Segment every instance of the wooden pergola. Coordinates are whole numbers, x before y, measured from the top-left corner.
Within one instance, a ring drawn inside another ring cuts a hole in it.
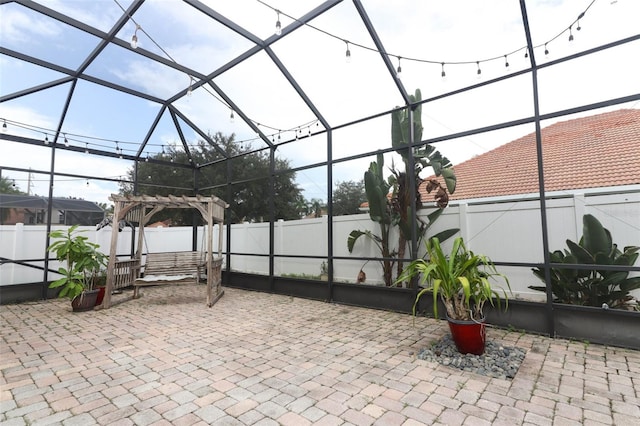
[[[200,212],[207,225],[206,244],[206,261],[202,265],[206,267],[207,283],[207,306],[212,306],[223,294],[221,283],[222,237],[222,226],[224,222],[224,210],[229,206],[226,202],[216,197],[207,197],[198,195],[193,197],[183,196],[157,196],[141,195],[137,196],[112,194],[108,199],[114,202],[114,212],[105,296],[102,304],[102,308],[109,308],[111,304],[111,294],[114,289],[130,285],[140,276],[142,252],[144,237],[144,227],[155,214],[167,208],[177,208],[182,209],[193,208]],[[137,248],[133,259],[123,260],[117,260],[118,224],[122,220],[139,223],[139,228]],[[213,229],[215,224],[220,224],[218,243],[217,258],[213,258]]]

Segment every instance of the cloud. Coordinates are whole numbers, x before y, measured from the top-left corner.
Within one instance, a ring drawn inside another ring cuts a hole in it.
[[[43,37],[49,38],[56,37],[62,32],[62,25],[42,15],[33,13],[28,13],[22,9],[7,7],[3,6],[2,15],[2,34],[3,44],[29,44]]]

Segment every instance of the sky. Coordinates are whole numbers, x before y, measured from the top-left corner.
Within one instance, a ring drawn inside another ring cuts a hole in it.
[[[316,0],[210,0],[202,2],[262,41],[276,36],[272,51],[329,126],[337,126],[387,111],[403,103],[395,78],[385,64],[352,1],[344,0],[302,28],[290,31],[287,26],[322,3]],[[423,98],[430,98],[527,68],[531,63],[524,57],[525,35],[518,0],[394,0],[361,0],[393,67],[402,66],[400,82],[409,93],[420,87]],[[231,108],[211,89],[196,88],[187,96],[191,76],[145,58],[134,50],[110,43],[87,68],[85,73],[163,100],[182,93],[173,105],[205,132],[230,134],[256,148],[264,145],[240,116],[240,111],[277,143],[324,130],[313,110],[303,101],[264,51],[215,77],[213,81],[238,108],[231,121]],[[139,47],[206,76],[253,47],[254,43],[178,0],[146,0],[115,37],[128,43],[135,31]],[[631,0],[587,0],[527,0],[526,4],[537,62],[541,64],[637,34],[640,1]],[[159,111],[161,105],[82,80],[77,84],[57,142],[103,150],[135,154]],[[543,69],[538,73],[540,112],[544,114],[640,92],[639,41]],[[530,73],[471,91],[432,101],[423,106],[423,138],[434,138],[534,115]],[[99,43],[98,38],[14,3],[0,4],[0,46],[76,70]],[[0,103],[0,121],[7,122],[7,133],[43,140],[42,146],[28,146],[0,139],[0,166],[50,170],[51,150],[43,141],[54,137],[70,87],[68,83]],[[390,117],[386,115],[333,131],[333,155],[336,160],[390,146]],[[52,0],[39,3],[108,33],[131,0]],[[531,124],[435,144],[455,165],[534,131]],[[64,74],[0,54],[0,97],[62,78]],[[125,176],[131,162],[56,149],[56,172],[118,179]],[[320,134],[280,146],[276,153],[296,168],[317,163],[327,159],[326,135]],[[73,196],[107,204],[109,195],[118,191],[117,184],[104,181],[59,177],[54,184],[54,196]],[[324,167],[298,171],[296,180],[307,199],[326,199],[327,183]],[[180,139],[169,114],[164,114],[143,153],[152,155]],[[14,179],[21,190],[40,195],[48,195],[48,176],[3,170],[1,175]],[[360,180],[373,157],[338,163],[333,168],[334,181]],[[179,119],[187,141],[194,142],[199,136]],[[280,21],[284,33],[274,36],[276,20]],[[638,108],[634,103],[607,108]],[[583,18],[575,24],[576,17],[589,7]],[[349,63],[345,58],[347,47],[352,55]]]

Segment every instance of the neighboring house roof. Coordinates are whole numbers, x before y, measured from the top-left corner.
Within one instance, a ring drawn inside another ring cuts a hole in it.
[[[171,218],[162,221],[159,221],[146,225],[146,227],[151,228],[158,228],[171,227],[173,222]]]
[[[541,130],[545,192],[640,184],[640,109],[624,109],[611,112],[555,123]],[[451,200],[469,199],[539,192],[535,133],[532,133],[454,166],[457,183],[456,192],[450,196]],[[420,190],[423,202],[429,202],[434,198],[421,186]]]
[[[47,197],[33,196],[21,194],[0,194],[0,208],[18,208],[43,209],[47,209]],[[78,199],[58,198],[54,197],[52,200],[53,209],[58,210],[78,211],[87,212],[96,212],[103,213],[103,209],[93,202]]]

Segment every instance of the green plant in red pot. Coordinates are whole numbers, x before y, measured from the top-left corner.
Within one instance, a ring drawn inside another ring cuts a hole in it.
[[[55,254],[57,259],[65,265],[59,267],[58,272],[62,277],[52,282],[48,288],[61,288],[58,297],[68,297],[72,302],[73,311],[84,311],[94,309],[99,290],[94,290],[94,285],[102,269],[106,267],[107,261],[106,255],[98,251],[99,245],[88,241],[87,237],[78,234],[84,231],[77,230],[78,225],[74,225],[66,230],[55,230],[50,233],[50,237],[56,240],[47,249]]]
[[[454,241],[450,254],[445,254],[437,237],[427,241],[425,258],[413,260],[399,277],[398,282],[409,281],[419,277],[419,284],[422,288],[417,294],[413,307],[413,315],[416,315],[419,301],[423,295],[431,293],[433,300],[433,311],[436,318],[438,317],[438,297],[444,305],[453,339],[459,352],[479,355],[484,352],[486,336],[485,321],[483,309],[487,302],[500,308],[504,299],[506,308],[509,300],[505,288],[493,288],[490,280],[497,278],[504,280],[507,288],[511,292],[508,278],[496,270],[495,266],[489,258],[475,253],[467,249],[462,238],[458,237]]]

